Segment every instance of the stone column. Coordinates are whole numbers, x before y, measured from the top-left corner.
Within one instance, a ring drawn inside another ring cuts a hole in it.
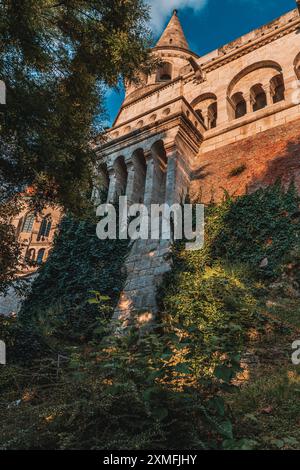
[[[178,201],[178,196],[176,193],[176,187],[177,165],[177,150],[175,145],[173,145],[167,148],[166,147],[167,164],[166,187],[166,191],[165,202],[170,206]]]
[[[265,92],[266,96],[267,106],[271,106],[273,103],[271,88],[271,84],[269,83],[263,85],[263,89]]]
[[[253,112],[253,105],[251,95],[250,93],[246,93],[248,94],[244,94],[244,98],[246,103],[246,114],[250,114],[249,113]]]
[[[203,111],[203,113],[204,123],[207,129],[209,129],[209,114],[207,109]]]
[[[134,165],[132,161],[128,161],[130,162],[126,162],[128,175],[127,178],[127,184],[126,193],[128,205],[134,204],[135,200],[134,193],[135,173],[135,169]]]
[[[109,177],[109,185],[107,202],[109,203],[113,203],[115,202],[116,194],[116,185],[117,181],[116,178],[115,169],[112,167],[108,169]]]
[[[149,208],[151,204],[153,201],[153,192],[154,178],[155,170],[154,159],[152,154],[150,150],[148,153],[145,153],[146,165],[147,165],[146,176],[145,187],[144,200],[144,204]]]

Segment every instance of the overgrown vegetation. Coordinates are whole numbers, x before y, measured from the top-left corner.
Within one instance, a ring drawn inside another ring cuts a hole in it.
[[[118,87],[122,81],[135,81],[140,71],[147,73],[152,69],[154,61],[149,54],[152,40],[147,24],[149,18],[147,4],[142,0],[63,0],[58,2],[54,0],[8,0],[0,2],[0,79],[6,84],[6,105],[1,106],[0,158],[0,292],[5,289],[16,273],[17,249],[12,226],[2,221],[14,197],[28,187],[33,189],[31,203],[36,211],[50,204],[58,205],[66,211],[70,211],[77,216],[84,216],[89,208],[96,157],[91,145],[94,140],[101,141],[107,117],[105,107],[107,87]]]
[[[62,221],[59,234],[56,238],[53,250],[47,263],[43,265],[37,278],[34,282],[31,292],[24,303],[20,315],[22,323],[43,332],[45,336],[67,341],[79,340],[84,342],[90,339],[96,323],[97,307],[94,303],[87,302],[92,296],[92,291],[99,291],[110,298],[107,315],[111,316],[120,294],[125,278],[125,273],[122,268],[128,249],[128,242],[120,240],[103,241],[99,240],[96,234],[96,220],[92,218],[88,220],[78,220],[69,216]]]
[[[299,321],[300,306],[299,265],[299,241],[298,198],[293,188],[286,193],[278,185],[234,200],[227,197],[222,204],[207,208],[206,249],[196,252],[186,252],[180,242],[173,250],[174,269],[166,277],[159,296],[161,315],[155,329],[149,332],[135,324],[123,336],[112,334],[110,288],[101,290],[101,276],[98,285],[101,294],[92,293],[91,305],[96,306],[93,321],[86,324],[81,318],[89,308],[84,303],[73,311],[68,300],[64,299],[66,311],[71,308],[73,320],[61,325],[60,313],[57,331],[51,335],[46,335],[47,300],[55,298],[55,285],[50,283],[44,294],[38,284],[41,300],[37,299],[34,291],[22,316],[34,321],[36,332],[49,348],[25,366],[18,358],[1,371],[1,448],[114,449],[201,449],[300,448],[300,436],[298,423],[300,410],[296,397],[299,381],[299,370],[291,364],[291,343],[300,336],[295,326]],[[57,292],[64,296],[64,283],[69,296],[77,290],[69,280],[86,272],[90,262],[87,249],[84,258],[75,255],[74,260],[81,264],[80,269],[72,269],[67,276],[64,264],[71,241],[75,246],[75,231],[69,230],[64,242],[57,240],[60,256],[52,258],[42,274],[55,275],[62,287]],[[109,242],[102,247],[110,253],[110,258],[102,258],[101,270],[112,269],[108,274],[113,286],[118,276],[118,257],[113,258]],[[293,302],[293,313],[288,324],[280,309],[282,302]],[[11,325],[2,325],[0,335],[10,332],[13,345],[17,320]],[[90,287],[84,283],[78,298],[82,303]],[[31,318],[29,304],[35,309]],[[66,266],[72,267],[72,257]]]
[[[21,248],[16,240],[14,227],[11,224],[12,217],[15,216],[20,207],[20,203],[13,198],[7,204],[0,204],[0,281],[0,294],[6,293],[7,290],[13,280],[14,280],[19,267],[19,260]]]
[[[147,27],[148,9],[143,0],[63,0],[58,2],[54,0],[8,0],[0,3],[0,75],[7,88],[7,104],[4,109],[4,121],[1,127],[0,142],[0,202],[9,198],[22,187],[34,186],[37,204],[54,202],[76,213],[85,213],[87,200],[85,196],[89,194],[95,158],[89,143],[102,132],[105,119],[105,88],[118,86],[120,80],[133,80],[141,69],[148,71],[151,66],[149,51],[151,44],[151,36]]]

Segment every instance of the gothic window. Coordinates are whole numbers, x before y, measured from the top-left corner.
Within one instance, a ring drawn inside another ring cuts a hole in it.
[[[252,98],[253,110],[255,112],[266,107],[267,105],[267,99],[266,94],[261,84],[257,84],[252,87],[250,93]]]
[[[25,219],[23,224],[22,231],[23,232],[27,233],[31,233],[32,231],[33,226],[35,218],[33,214],[28,214]]]
[[[44,217],[41,223],[38,236],[37,239],[37,241],[41,240],[41,238],[46,238],[49,236],[52,224],[52,220],[50,216],[45,216],[47,217]]]
[[[43,261],[45,253],[45,249],[40,249],[38,252],[37,259],[36,261],[38,265],[41,265]]]
[[[285,89],[284,82],[282,74],[280,74],[272,78],[270,84],[273,102],[274,104],[284,100],[285,98]]]
[[[163,62],[159,67],[157,73],[156,81],[159,82],[164,82],[172,80],[172,64],[168,62]]]
[[[244,98],[243,93],[239,92],[233,95],[231,99],[233,104],[235,116],[235,119],[242,117],[247,114],[247,107],[246,102]]]

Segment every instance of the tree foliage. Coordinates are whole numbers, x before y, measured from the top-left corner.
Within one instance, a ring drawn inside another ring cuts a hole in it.
[[[142,0],[39,0],[2,0],[0,4],[0,77],[7,85],[7,104],[0,139],[0,178],[3,198],[9,196],[19,188],[30,185],[35,185],[37,200],[54,201],[78,213],[86,207],[85,196],[90,189],[92,163],[94,158],[89,143],[100,130],[104,111],[103,86],[117,86],[120,79],[133,80],[138,69],[149,66],[148,54],[150,43],[150,36],[146,27],[147,9]]]
[[[19,267],[20,247],[16,239],[15,230],[11,223],[11,219],[18,211],[20,207],[19,201],[14,199],[0,205],[0,293],[5,293],[10,284],[14,279]]]

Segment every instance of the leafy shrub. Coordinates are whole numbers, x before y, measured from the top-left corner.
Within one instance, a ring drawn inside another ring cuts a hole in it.
[[[0,315],[0,339],[6,343],[6,349],[7,359],[11,365],[11,363],[25,364],[29,365],[34,359],[43,357],[51,352],[43,337],[31,328],[23,327],[16,317],[5,317]]]
[[[280,271],[280,267],[284,258],[292,248],[299,236],[300,230],[298,220],[294,217],[299,211],[299,199],[293,186],[285,193],[278,182],[276,185],[261,189],[254,193],[234,199],[228,198],[219,206],[212,206],[208,209],[206,234],[207,232],[206,249],[211,259],[224,261],[236,264],[247,264],[248,268],[252,270],[256,277],[263,279],[276,277]],[[261,267],[261,262],[267,258],[267,266]]]
[[[25,301],[20,314],[23,323],[38,326],[47,337],[56,336],[69,340],[84,340],[90,338],[96,323],[97,306],[88,302],[90,291],[100,291],[111,298],[111,313],[116,304],[125,279],[125,274],[121,270],[128,249],[127,241],[114,240],[102,241],[96,237],[96,221],[79,221],[67,216],[63,221],[53,249],[48,260],[41,269],[39,275],[33,284],[31,293]]]
[[[124,336],[109,336],[100,344],[90,344],[85,350],[78,347],[70,349],[68,362],[55,372],[55,363],[47,362],[32,368],[31,380],[24,384],[24,372],[14,371],[14,379],[19,386],[20,396],[8,409],[1,405],[3,418],[0,423],[0,449],[151,449],[156,448],[179,449],[193,449],[217,447],[221,436],[229,438],[231,434],[230,424],[224,417],[222,402],[218,402],[218,410],[200,393],[197,384],[189,384],[191,371],[187,366],[177,361],[176,357],[182,353],[183,347],[181,339],[177,334],[169,335],[162,335],[154,331],[141,337],[137,328],[131,327]],[[210,438],[208,443],[208,429]]]

